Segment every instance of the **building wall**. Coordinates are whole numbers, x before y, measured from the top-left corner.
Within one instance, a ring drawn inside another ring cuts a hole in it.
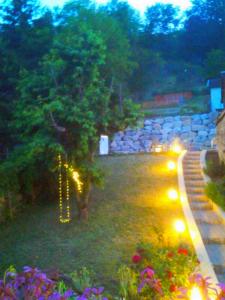
[[[223,109],[223,105],[221,101],[221,88],[212,88],[211,91],[211,111],[215,111],[219,109]]]
[[[219,117],[217,123],[217,143],[219,155],[221,160],[225,162],[225,110],[224,110]]]

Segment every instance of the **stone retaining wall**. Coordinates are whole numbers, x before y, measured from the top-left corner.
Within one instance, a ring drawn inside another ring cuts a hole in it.
[[[198,114],[190,116],[180,116],[159,118],[149,119],[145,120],[143,128],[132,130],[134,129],[128,129],[123,132],[116,133],[110,146],[111,153],[131,153],[150,152],[153,144],[170,144],[177,138],[179,138],[186,148],[192,150],[198,150],[210,148],[211,144],[211,140],[216,136],[216,119],[218,114],[213,112],[208,114]]]

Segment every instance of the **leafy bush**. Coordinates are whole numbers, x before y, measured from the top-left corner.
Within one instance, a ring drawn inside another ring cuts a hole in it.
[[[180,114],[182,115],[196,113],[200,113],[201,111],[201,107],[200,109],[198,105],[194,105],[194,104],[190,106],[183,106],[180,110]]]
[[[206,168],[204,170],[205,174],[214,179],[225,177],[225,164],[220,162],[219,159],[214,159],[212,160],[208,160],[206,164]]]
[[[208,183],[205,189],[206,194],[207,196],[221,207],[224,209],[225,209],[225,176],[223,182],[219,183],[211,182]]]

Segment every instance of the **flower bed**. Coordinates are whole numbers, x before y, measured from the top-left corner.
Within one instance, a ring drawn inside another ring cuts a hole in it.
[[[138,245],[136,253],[132,257],[130,266],[123,266],[119,269],[118,274],[119,287],[117,295],[110,295],[105,292],[103,287],[94,287],[90,274],[86,268],[82,269],[81,272],[75,272],[70,275],[70,283],[60,280],[54,280],[36,268],[24,267],[23,272],[17,273],[15,269],[11,267],[6,271],[2,280],[0,280],[0,299],[7,300],[43,300],[47,299],[52,300],[108,300],[112,299],[117,300],[139,300],[162,299],[192,299],[192,293],[199,293],[202,298],[197,298],[207,300],[211,299],[210,292],[214,293],[217,300],[225,300],[225,284],[219,284],[219,292],[212,288],[210,282],[210,278],[205,278],[197,272],[199,263],[193,253],[186,247],[181,247],[177,249],[169,247],[157,249],[148,244]]]

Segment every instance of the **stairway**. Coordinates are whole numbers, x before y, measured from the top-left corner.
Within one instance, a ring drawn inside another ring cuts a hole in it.
[[[222,220],[213,209],[211,202],[207,198],[204,192],[204,187],[205,185],[200,163],[200,152],[196,151],[189,151],[185,156],[183,160],[183,168],[186,190],[190,206],[194,217],[197,224],[211,262],[213,266],[219,282],[225,283],[225,225]]]

